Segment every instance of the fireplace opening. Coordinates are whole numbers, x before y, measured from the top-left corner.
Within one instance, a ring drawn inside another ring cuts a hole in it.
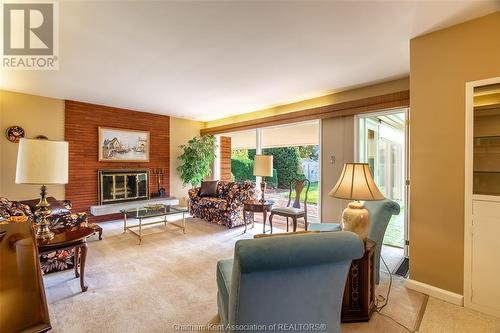
[[[98,170],[98,191],[99,205],[109,204],[113,203],[131,201],[149,199],[149,170]]]

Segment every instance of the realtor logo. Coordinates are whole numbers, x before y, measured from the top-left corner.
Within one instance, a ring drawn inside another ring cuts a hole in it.
[[[35,3],[21,2],[4,2],[2,5],[3,31],[2,35],[3,39],[2,44],[2,69],[9,69],[36,70],[53,70],[58,69],[58,4],[54,1],[44,1]]]

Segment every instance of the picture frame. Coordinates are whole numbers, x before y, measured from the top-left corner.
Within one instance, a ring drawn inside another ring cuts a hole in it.
[[[98,137],[98,161],[103,162],[149,162],[150,146],[150,133],[149,131],[104,127],[98,127],[99,136]]]

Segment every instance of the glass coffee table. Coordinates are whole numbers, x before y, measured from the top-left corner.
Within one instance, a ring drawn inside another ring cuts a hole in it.
[[[128,209],[119,211],[124,215],[124,233],[128,230],[139,237],[139,244],[141,244],[143,235],[143,227],[148,225],[161,224],[167,225],[167,223],[183,229],[183,232],[186,233],[185,224],[185,215],[188,211],[187,207],[163,205],[152,205],[139,208]],[[167,215],[182,214],[182,225],[167,221]],[[138,220],[139,224],[129,225],[127,224],[128,218],[132,218]],[[162,218],[159,220],[143,223],[145,219]],[[134,230],[138,228],[138,231]]]

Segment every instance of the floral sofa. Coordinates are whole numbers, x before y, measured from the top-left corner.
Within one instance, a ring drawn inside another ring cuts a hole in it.
[[[76,228],[82,225],[92,227],[99,233],[99,239],[102,239],[102,228],[95,224],[87,222],[87,213],[71,213],[71,202],[66,200],[64,201],[59,201],[52,197],[46,198],[50,205],[51,212],[52,211],[49,228],[55,233],[64,229],[72,228]],[[40,259],[42,272],[47,273],[69,269],[74,267],[74,250],[63,250],[41,255]],[[12,216],[28,216],[34,220],[34,212],[39,199],[17,202],[19,201],[11,201],[4,197],[0,197],[0,218],[8,219]]]
[[[220,181],[217,186],[217,196],[213,197],[199,197],[200,187],[189,190],[189,202],[190,214],[194,217],[200,218],[212,223],[223,225],[229,228],[244,225],[243,214],[243,201],[255,199],[255,185],[251,182],[228,182]],[[248,223],[253,222],[253,214],[249,214]]]

